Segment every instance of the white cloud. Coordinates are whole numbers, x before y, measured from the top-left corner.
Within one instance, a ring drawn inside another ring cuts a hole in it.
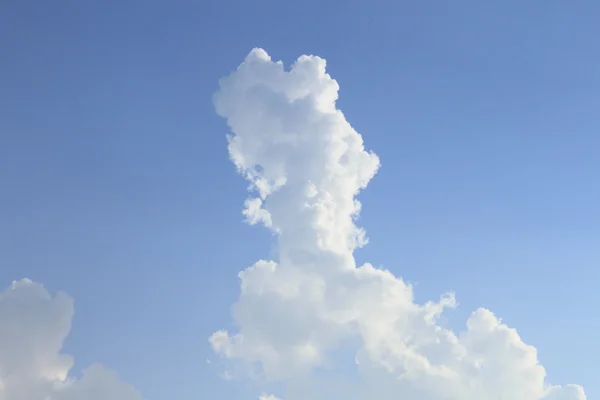
[[[259,397],[259,400],[280,400],[280,399],[273,395],[270,395],[264,394]]]
[[[99,365],[94,365],[86,369],[80,379],[70,377],[69,372],[73,364],[73,358],[60,352],[64,341],[70,330],[73,313],[73,300],[63,293],[52,296],[43,286],[26,279],[14,283],[0,295],[0,400],[141,400],[141,396],[133,388],[119,380],[115,373]]]
[[[260,199],[248,199],[244,213],[251,224],[261,222],[278,235],[278,262],[262,260],[240,273],[241,294],[232,311],[238,332],[218,331],[209,339],[215,351],[231,362],[241,363],[253,377],[258,373],[267,380],[284,383],[286,400],[329,398],[377,399],[546,400],[585,400],[585,395],[580,386],[552,386],[547,382],[545,369],[538,362],[536,349],[522,341],[516,330],[504,325],[490,310],[478,309],[469,317],[464,331],[456,333],[439,325],[437,319],[446,307],[456,307],[453,294],[443,295],[440,300],[422,304],[415,303],[411,286],[388,271],[377,269],[369,264],[356,266],[352,250],[366,243],[365,233],[353,223],[361,207],[355,196],[364,189],[379,167],[378,157],[364,149],[362,137],[352,128],[336,105],[338,85],[325,71],[325,60],[312,56],[301,56],[288,72],[280,62],[273,62],[263,49],[254,49],[234,73],[223,79],[214,101],[217,112],[226,119],[233,134],[229,138],[229,154],[238,169],[251,183],[251,189],[258,191]],[[338,367],[348,371],[349,365],[340,365],[336,351],[350,347],[356,354],[357,379],[330,381],[314,373],[315,369]]]

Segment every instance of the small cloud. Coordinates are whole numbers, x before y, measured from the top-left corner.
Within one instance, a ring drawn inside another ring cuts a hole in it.
[[[282,400],[277,397],[271,394],[264,394],[259,397],[259,400]]]
[[[73,365],[73,358],[60,352],[64,342],[69,333],[74,312],[73,301],[68,295],[61,293],[52,296],[43,286],[28,279],[14,282],[8,289],[0,293],[0,399],[7,400],[40,399],[65,400],[142,400],[141,395],[129,385],[119,380],[116,374],[100,365],[93,365],[84,370],[81,378],[77,379],[69,374]]]

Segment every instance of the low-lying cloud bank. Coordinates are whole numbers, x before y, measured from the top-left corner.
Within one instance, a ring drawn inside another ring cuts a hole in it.
[[[232,310],[237,332],[217,331],[210,339],[213,349],[226,359],[228,367],[239,376],[240,371],[264,382],[276,382],[285,389],[278,396],[288,400],[324,399],[491,400],[586,400],[583,389],[576,385],[556,386],[547,382],[545,369],[538,361],[536,349],[522,341],[516,330],[505,325],[489,309],[477,309],[469,317],[464,331],[455,333],[436,322],[443,310],[456,305],[454,294],[444,294],[439,300],[421,304],[415,303],[411,286],[390,272],[368,264],[357,266],[352,252],[367,242],[365,232],[354,224],[362,205],[355,198],[374,176],[380,165],[378,157],[364,148],[362,136],[352,128],[336,105],[339,86],[326,72],[324,58],[302,55],[287,72],[281,62],[274,62],[263,49],[254,49],[234,72],[222,80],[213,100],[218,114],[225,118],[232,132],[229,138],[229,153],[239,172],[249,181],[254,197],[248,199],[243,213],[250,224],[263,224],[278,237],[278,261],[262,260],[240,273],[241,293]],[[277,397],[264,395],[263,400]]]

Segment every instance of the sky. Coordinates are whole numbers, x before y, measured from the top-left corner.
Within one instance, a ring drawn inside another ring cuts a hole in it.
[[[600,279],[600,197],[597,111],[600,100],[599,4],[591,1],[480,2],[244,1],[72,1],[40,2],[8,0],[0,3],[0,322],[0,400],[52,397],[57,400],[210,398],[267,400],[396,398],[445,399],[581,400],[600,396],[596,375],[600,325],[592,315],[600,299],[595,283]]]

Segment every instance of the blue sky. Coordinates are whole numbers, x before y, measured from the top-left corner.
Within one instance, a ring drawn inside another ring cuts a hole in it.
[[[206,339],[216,330],[231,325],[230,307],[240,292],[236,273],[273,252],[274,240],[267,229],[245,225],[241,213],[247,185],[228,159],[225,122],[214,111],[212,99],[220,78],[232,72],[252,48],[259,46],[287,65],[304,53],[326,57],[328,71],[341,85],[338,107],[381,160],[381,169],[360,198],[363,208],[359,224],[366,229],[371,242],[356,254],[358,261],[383,266],[415,283],[417,301],[433,300],[446,290],[456,291],[460,307],[448,313],[453,327],[460,329],[469,313],[479,306],[489,307],[537,349],[553,383],[579,383],[591,399],[600,396],[594,372],[600,354],[595,341],[600,329],[592,313],[599,300],[595,284],[600,278],[599,148],[600,56],[598,48],[600,5],[593,2],[507,1],[494,5],[473,1],[454,3],[308,1],[300,3],[265,1],[182,2],[136,1],[90,3],[4,1],[0,7],[0,178],[3,188],[0,200],[0,287],[26,276],[53,291],[63,290],[75,299],[75,317],[64,351],[75,356],[77,370],[99,360],[153,400],[173,398],[254,398],[255,386],[218,379],[219,369],[204,360],[215,357]]]

